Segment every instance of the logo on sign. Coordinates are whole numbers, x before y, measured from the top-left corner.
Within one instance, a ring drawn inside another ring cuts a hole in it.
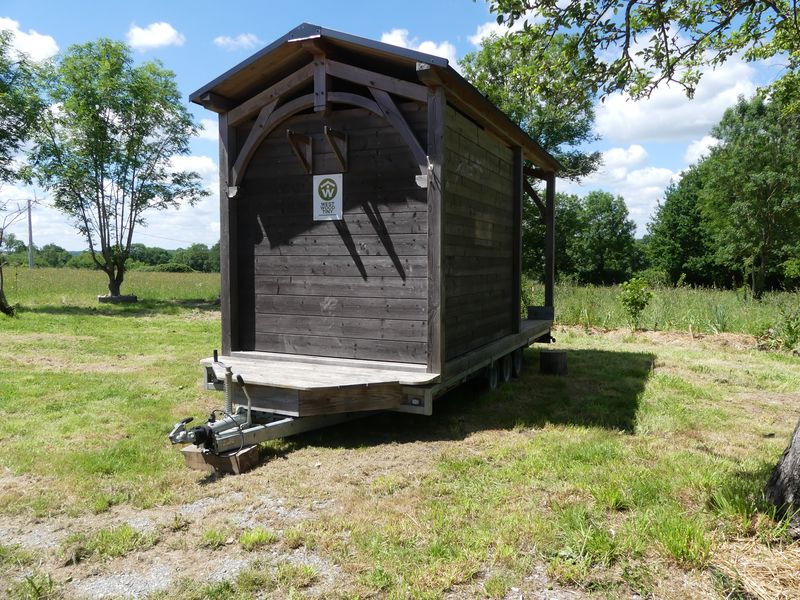
[[[338,191],[338,187],[336,183],[333,179],[329,178],[325,178],[318,184],[318,193],[321,199],[328,201],[333,200],[336,196]]]

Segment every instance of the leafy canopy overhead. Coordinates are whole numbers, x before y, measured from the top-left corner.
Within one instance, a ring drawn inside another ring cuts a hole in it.
[[[533,38],[538,46],[536,57],[543,58],[550,43],[560,35],[567,36],[567,51],[586,62],[589,83],[604,96],[617,91],[627,91],[634,97],[647,96],[662,82],[677,82],[691,95],[701,76],[701,66],[719,64],[734,54],[742,52],[747,61],[783,55],[794,70],[800,62],[800,28],[797,2],[787,0],[737,0],[722,2],[697,0],[488,0],[492,12],[496,13],[498,22],[510,25],[521,19],[531,19],[536,24],[527,26],[520,35]]]
[[[597,139],[592,133],[594,97],[582,82],[586,65],[570,53],[566,38],[556,35],[545,50],[546,56],[544,61],[536,55],[535,40],[528,36],[493,36],[484,40],[479,51],[466,55],[460,63],[466,78],[481,91],[545,149],[556,157],[565,167],[562,176],[574,179],[587,175],[599,167],[600,153],[581,151],[580,146]],[[552,66],[544,69],[543,62]]]
[[[33,132],[43,105],[37,93],[35,82],[35,68],[28,58],[18,53],[12,46],[12,33],[7,30],[0,30],[0,183],[13,181],[18,175],[13,158]]]
[[[43,89],[51,108],[46,113],[33,162],[36,173],[41,182],[53,192],[55,206],[71,217],[86,240],[95,262],[108,275],[111,294],[118,295],[136,226],[144,223],[148,212],[176,206],[183,202],[193,203],[206,194],[198,174],[173,168],[173,156],[188,154],[188,141],[198,130],[179,93],[173,73],[156,61],[134,66],[129,48],[124,43],[101,39],[95,42],[70,47],[44,78]]]

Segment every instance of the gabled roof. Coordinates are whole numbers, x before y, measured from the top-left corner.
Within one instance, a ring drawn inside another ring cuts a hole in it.
[[[562,168],[558,161],[543,149],[503,112],[487,99],[452,67],[447,59],[329,29],[309,23],[303,23],[191,94],[189,100],[218,112],[225,112],[309,63],[311,56],[301,43],[306,40],[317,40],[342,55],[356,58],[362,65],[365,61],[372,70],[410,81],[419,81],[417,75],[418,65],[425,65],[426,78],[440,83],[447,91],[448,101],[479,124],[510,144],[522,146],[525,157],[545,171],[557,171]]]

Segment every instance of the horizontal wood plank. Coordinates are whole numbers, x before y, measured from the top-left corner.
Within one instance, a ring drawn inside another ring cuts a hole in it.
[[[256,313],[256,327],[257,335],[263,333],[291,334],[346,338],[364,338],[399,341],[425,341],[427,321],[390,319],[372,319],[366,318],[268,314]]]
[[[375,298],[277,295],[257,295],[255,301],[256,312],[290,315],[318,315],[346,317],[413,319],[421,321],[427,318],[427,304],[425,298]]]
[[[422,342],[404,342],[368,339],[347,339],[332,337],[320,337],[304,335],[299,335],[256,333],[256,350],[296,354],[330,356],[349,358],[384,360],[395,360],[401,362],[424,363],[426,359],[426,344]]]
[[[257,244],[253,249],[255,256],[280,255],[341,256],[351,256],[354,251],[359,256],[427,256],[427,241],[424,235],[402,234],[393,235],[390,239],[386,240],[377,235],[352,235],[346,243],[339,234],[336,235],[301,235],[295,236],[285,243],[272,246],[267,239],[264,243]]]
[[[348,297],[399,298],[426,298],[427,286],[427,278],[407,278],[405,281],[396,277],[372,277],[365,280],[359,277],[302,276],[298,277],[276,276],[255,276],[255,294],[282,295],[294,295]]]
[[[427,261],[425,256],[397,257],[396,262],[385,256],[367,256],[360,259],[360,266],[351,256],[308,256],[304,255],[280,256],[257,256],[255,270],[260,275],[288,275],[292,276],[311,275],[340,276],[356,277],[360,275],[360,268],[364,270],[368,277],[379,276],[425,277],[427,272]]]

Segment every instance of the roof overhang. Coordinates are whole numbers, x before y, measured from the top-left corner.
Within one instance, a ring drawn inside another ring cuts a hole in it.
[[[307,23],[303,23],[191,94],[189,100],[217,113],[224,113],[239,105],[270,85],[308,64],[313,59],[304,42],[314,40],[335,52],[358,55],[378,65],[375,69],[387,70],[410,80],[417,80],[429,85],[441,85],[446,89],[448,101],[482,127],[510,145],[522,147],[524,156],[543,170],[556,172],[562,169],[560,163],[455,70],[447,59],[333,30]]]

